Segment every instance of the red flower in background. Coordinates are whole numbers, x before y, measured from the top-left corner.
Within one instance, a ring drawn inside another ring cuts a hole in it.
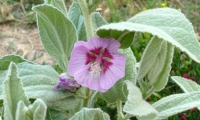
[[[182,77],[192,81],[197,82],[197,79],[194,77],[189,77],[189,75],[187,74],[183,74]]]

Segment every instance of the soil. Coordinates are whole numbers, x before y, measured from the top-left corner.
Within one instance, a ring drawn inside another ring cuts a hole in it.
[[[27,25],[14,25],[11,23],[7,23],[3,24],[0,24],[0,57],[5,56],[3,55],[14,54],[19,55],[22,57],[37,63],[42,64],[49,64],[51,65],[56,61],[48,55],[45,51],[39,38],[37,27],[38,26],[31,27],[27,27]]]

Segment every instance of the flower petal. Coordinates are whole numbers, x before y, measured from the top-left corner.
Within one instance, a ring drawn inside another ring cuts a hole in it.
[[[83,41],[79,41],[75,43],[74,46],[74,47],[83,46],[87,43]]]
[[[108,42],[106,42],[107,38],[106,40],[105,38],[105,42],[103,38],[95,37],[93,37],[90,39],[91,40],[87,42],[87,47],[90,51],[91,50],[99,48],[103,48],[103,49],[107,47],[108,46]]]
[[[124,77],[125,73],[125,67],[126,57],[122,54],[114,54],[113,57],[112,62],[111,60],[112,64],[113,65],[109,66],[109,67],[106,71],[102,76],[102,80],[100,80],[101,87],[104,89],[109,89],[120,79]]]
[[[87,52],[88,52],[87,48],[84,46],[79,45],[73,49],[71,55],[71,56],[68,67],[68,71],[71,76],[74,76],[75,72],[81,68],[81,67],[85,65],[87,58]]]
[[[90,67],[85,65],[84,67],[80,69],[75,73],[74,78],[77,82],[83,86],[87,87],[93,90],[97,90],[103,92],[108,91],[106,90],[102,88],[101,89],[100,82],[100,78],[93,78],[90,74],[88,70],[89,68]]]
[[[112,38],[111,37],[108,41],[108,45],[107,48],[111,54],[113,53],[117,53],[118,48],[119,50],[120,44],[120,43],[114,39]]]

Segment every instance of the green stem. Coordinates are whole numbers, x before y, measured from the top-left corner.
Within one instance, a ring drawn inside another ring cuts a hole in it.
[[[118,116],[117,120],[123,120],[124,116],[122,112],[122,101],[121,100],[117,100],[117,112]]]
[[[151,87],[148,92],[147,91],[146,98],[144,99],[146,99],[155,91],[154,88],[155,87]]]
[[[122,120],[129,120],[130,116],[131,117],[133,116],[127,113],[124,117],[124,119]]]
[[[143,79],[139,79],[141,80],[138,80],[140,87],[142,94],[145,88],[145,81],[144,83]]]
[[[149,91],[150,86],[144,81],[142,80],[144,79],[142,79],[138,80],[138,81],[140,85],[140,87],[142,94],[143,98],[146,98],[147,94],[148,89]]]
[[[92,26],[91,13],[90,15],[88,7],[86,1],[87,0],[79,0],[78,4],[79,2],[79,6],[82,12],[84,18],[84,22],[87,35],[87,39],[89,40],[90,38],[94,36],[93,27]]]
[[[84,99],[83,103],[83,107],[88,107],[91,96],[94,92],[88,88],[87,89],[87,95],[86,93],[87,97],[88,98]]]
[[[97,91],[95,91],[92,96],[90,100],[89,101],[88,107],[90,108],[93,107],[94,103],[100,95],[101,94]]]

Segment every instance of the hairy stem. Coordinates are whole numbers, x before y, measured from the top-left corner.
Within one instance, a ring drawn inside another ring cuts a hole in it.
[[[95,92],[87,88],[87,95],[86,93],[87,96],[83,103],[83,107],[88,107],[89,106],[89,102],[91,98],[91,97],[93,94]]]
[[[89,101],[88,107],[91,108],[93,107],[94,103],[100,95],[101,94],[97,91],[95,91],[92,95],[90,100]]]
[[[124,119],[122,120],[129,120],[130,116],[131,117],[133,116],[127,113],[124,117]]]
[[[79,0],[79,2],[78,2],[84,18],[85,29],[86,27],[87,38],[88,40],[92,37],[94,36],[92,25],[91,14],[90,15],[89,10],[87,4],[85,0]]]
[[[146,96],[145,100],[146,99],[149,97],[150,97],[151,94],[154,93],[155,90],[154,87],[151,87],[147,93]]]
[[[122,112],[122,101],[121,100],[117,100],[117,112],[118,116],[117,120],[123,120],[124,116]]]

